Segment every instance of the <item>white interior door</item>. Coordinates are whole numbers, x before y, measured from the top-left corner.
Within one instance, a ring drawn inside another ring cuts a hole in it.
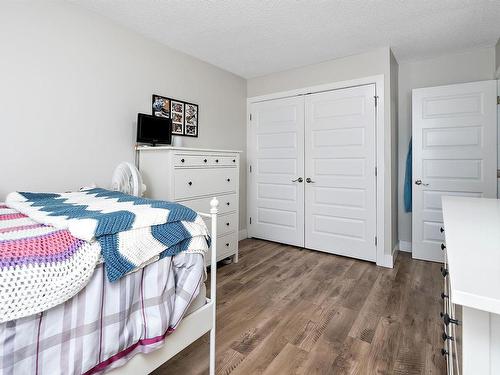
[[[375,85],[368,85],[308,95],[305,100],[305,152],[306,156],[305,171],[306,182],[305,187],[305,247],[309,248],[372,261],[376,260],[376,178],[375,174],[376,158],[376,136]]]
[[[442,215],[441,196],[452,195],[496,198],[497,148],[496,107],[496,81],[483,81],[469,83],[413,90],[412,107],[413,161],[413,185],[412,252],[414,258],[435,261],[443,261],[443,253],[440,248],[444,238],[441,229],[443,220]]]
[[[304,137],[304,98],[301,96],[274,100],[252,104],[248,144],[249,162],[252,169],[248,175],[249,181],[249,189],[248,210],[251,220],[248,231],[250,236],[303,247],[304,243]]]

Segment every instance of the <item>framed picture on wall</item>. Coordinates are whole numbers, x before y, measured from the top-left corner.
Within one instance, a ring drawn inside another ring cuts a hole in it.
[[[198,137],[198,130],[199,110],[198,105],[190,103],[185,103],[184,128],[184,135],[192,137]]]
[[[176,100],[170,100],[171,106],[172,129],[172,134],[180,135],[184,135],[184,103]]]
[[[199,107],[197,104],[189,103],[179,100],[162,96],[153,93],[152,98],[152,113],[154,116],[170,118],[172,119],[172,134],[177,135],[193,137],[198,137],[199,115]]]
[[[161,96],[157,95],[153,95],[152,98],[152,111],[154,116],[169,118],[170,118],[170,114],[171,100],[168,98]]]

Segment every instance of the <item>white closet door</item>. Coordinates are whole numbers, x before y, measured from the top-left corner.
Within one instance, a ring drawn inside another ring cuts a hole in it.
[[[252,170],[248,175],[249,181],[249,190],[248,211],[252,221],[249,225],[249,236],[304,247],[304,183],[296,180],[304,178],[304,97],[293,97],[252,104],[249,137],[248,144],[249,160]]]
[[[376,185],[375,168],[376,164],[375,101],[375,85],[366,85],[310,95],[306,97],[305,146],[305,176],[312,181],[305,184],[305,246],[309,248],[371,261],[376,259],[375,237],[376,233]]]
[[[435,261],[443,261],[443,254],[440,247],[445,238],[440,230],[443,224],[441,197],[447,195],[496,198],[497,143],[496,112],[496,81],[482,81],[463,84],[417,89],[413,90],[412,107],[413,147],[413,185],[412,252],[414,258]]]

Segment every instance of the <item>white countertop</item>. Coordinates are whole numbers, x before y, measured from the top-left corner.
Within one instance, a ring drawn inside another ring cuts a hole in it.
[[[456,197],[443,197],[443,213],[450,279],[452,302],[461,305],[493,313],[500,314],[500,200],[495,199]]]

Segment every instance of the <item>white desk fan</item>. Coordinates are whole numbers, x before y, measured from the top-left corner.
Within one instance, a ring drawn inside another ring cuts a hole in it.
[[[112,190],[123,192],[123,193],[141,197],[146,190],[146,186],[143,182],[141,174],[137,168],[131,163],[127,162],[121,162],[116,168],[113,174],[112,181]]]

